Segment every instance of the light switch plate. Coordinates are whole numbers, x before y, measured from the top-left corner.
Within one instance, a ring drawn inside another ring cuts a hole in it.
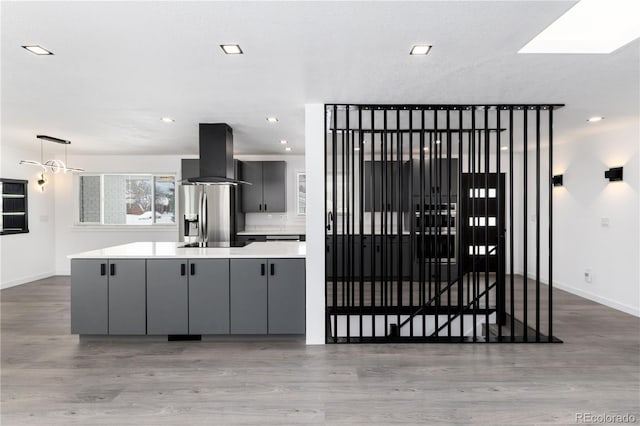
[[[608,228],[610,224],[610,219],[607,217],[602,217],[601,220],[601,225],[602,227],[606,227]]]

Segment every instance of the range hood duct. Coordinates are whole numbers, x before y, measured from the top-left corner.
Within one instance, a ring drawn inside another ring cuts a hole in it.
[[[186,179],[186,184],[225,185],[250,184],[250,183],[236,179],[234,174],[233,159],[233,132],[231,127],[224,123],[208,124],[210,123],[199,123],[199,151],[200,155],[199,164],[199,176]]]

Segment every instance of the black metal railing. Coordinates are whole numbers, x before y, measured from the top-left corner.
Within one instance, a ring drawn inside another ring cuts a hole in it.
[[[325,168],[326,172],[326,288],[327,342],[536,342],[560,342],[552,334],[552,138],[553,112],[561,104],[518,105],[378,105],[326,104]],[[549,163],[548,182],[542,183],[542,143],[547,143]],[[548,191],[548,217],[540,218],[543,191]],[[535,186],[535,211],[529,204],[529,186]],[[543,247],[541,228],[549,226],[548,243]],[[547,266],[541,264],[542,249],[548,250]],[[528,150],[535,150],[535,166],[529,163]],[[528,274],[532,265],[536,269],[530,287]],[[548,128],[548,140],[543,142],[541,128]],[[529,147],[530,134],[535,134],[535,147]],[[532,232],[528,225],[530,215],[536,223]],[[545,284],[549,292],[541,292]]]

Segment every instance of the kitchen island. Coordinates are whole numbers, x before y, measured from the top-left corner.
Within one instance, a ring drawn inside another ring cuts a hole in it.
[[[243,247],[217,248],[182,247],[185,243],[151,242],[139,242],[90,251],[68,256],[71,260],[71,333],[82,335],[166,335],[171,339],[207,335],[250,334],[305,334],[305,263],[306,247],[304,242],[277,241],[273,242],[255,242]]]

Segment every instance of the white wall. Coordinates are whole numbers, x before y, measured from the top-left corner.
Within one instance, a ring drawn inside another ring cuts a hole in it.
[[[325,344],[325,267],[324,188],[325,182],[324,159],[324,104],[306,104],[305,109],[305,145],[307,184],[306,248],[307,250],[306,265],[306,344]]]
[[[55,268],[56,274],[70,274],[70,261],[65,257],[71,254],[106,247],[140,241],[178,241],[178,226],[159,226],[122,227],[74,226],[77,209],[77,202],[74,190],[74,177],[70,175],[62,176],[58,175],[55,184]],[[86,172],[105,173],[109,172],[120,173],[164,173],[175,174],[179,177],[181,156],[158,156],[146,155],[143,156],[69,156],[70,166],[85,168]]]
[[[638,236],[640,232],[640,180],[639,153],[640,141],[639,120],[637,116],[593,125],[578,138],[568,143],[561,142],[554,147],[554,174],[564,174],[564,186],[553,190],[554,213],[553,234],[554,247],[553,282],[557,287],[640,317],[640,245]],[[543,194],[541,205],[541,279],[548,283],[548,244],[547,197]],[[530,191],[529,206],[529,252],[535,249],[535,222],[530,221],[535,212],[535,199]],[[605,170],[616,166],[624,166],[624,181],[611,183],[603,177]],[[542,175],[546,176],[548,169],[548,149],[542,151]],[[533,171],[535,164],[535,152],[529,152],[529,168]],[[591,284],[584,280],[585,269],[591,269],[593,276]],[[528,276],[535,272],[535,257],[530,257]],[[609,220],[609,226],[603,226],[601,222],[604,217]]]
[[[19,161],[23,159],[40,160],[40,145],[34,140],[18,144],[9,144],[4,137],[0,149],[1,156],[0,177],[4,178],[23,179],[29,180],[28,191],[28,205],[29,233],[0,236],[0,288],[5,288],[53,275],[55,269],[54,264],[55,238],[54,192],[55,182],[51,177],[44,193],[37,188],[36,182],[40,169],[33,166],[19,165]]]
[[[233,157],[242,161],[286,161],[286,213],[248,213],[244,216],[246,220],[245,225],[248,230],[257,227],[304,227],[305,223],[305,216],[297,215],[296,208],[296,173],[305,171],[305,155],[239,155]]]

